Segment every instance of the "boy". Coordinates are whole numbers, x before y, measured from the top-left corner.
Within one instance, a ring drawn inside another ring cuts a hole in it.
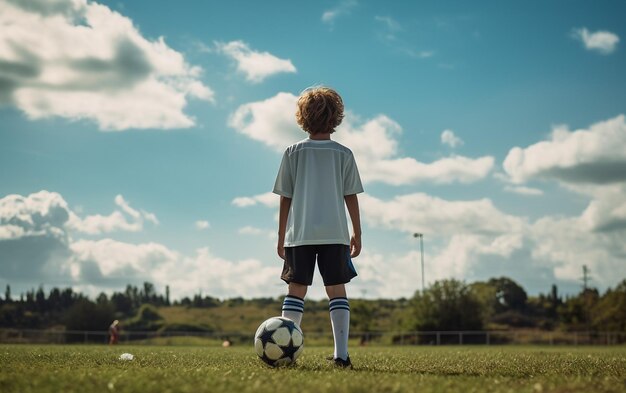
[[[285,298],[282,309],[282,316],[290,319],[300,325],[304,309],[304,299],[308,287],[312,282],[316,258],[329,300],[329,308],[334,340],[333,362],[337,367],[352,368],[347,346],[349,329],[350,309],[344,285],[357,275],[350,259],[358,256],[361,250],[361,229],[357,194],[364,191],[352,152],[346,147],[329,138],[343,119],[344,104],[338,93],[328,87],[313,87],[305,90],[297,101],[296,120],[309,137],[287,148],[283,156],[273,192],[280,195],[279,224],[277,251],[284,263],[281,279],[288,283],[288,294]],[[350,238],[344,206],[344,200],[351,218],[353,233]]]

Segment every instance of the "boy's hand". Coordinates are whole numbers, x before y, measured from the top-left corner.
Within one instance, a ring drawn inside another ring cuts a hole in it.
[[[353,235],[350,242],[350,255],[352,258],[356,257],[360,254],[361,250],[361,237],[359,236]]]
[[[285,260],[285,254],[284,245],[284,241],[279,240],[277,246],[277,251],[278,255],[281,259]]]

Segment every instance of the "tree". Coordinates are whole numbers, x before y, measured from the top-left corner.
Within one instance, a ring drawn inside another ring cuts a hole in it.
[[[558,310],[561,320],[570,330],[589,330],[592,319],[592,315],[595,311],[595,308],[600,298],[598,291],[594,288],[592,289],[588,288],[583,290],[580,294],[574,297],[567,298],[563,305]]]
[[[12,301],[11,296],[11,289],[9,284],[7,284],[5,292],[5,302],[10,303]]]
[[[497,289],[492,285],[486,282],[475,282],[469,285],[470,293],[478,300],[481,305],[481,313],[483,320],[484,325],[489,322],[495,313],[498,306],[498,300],[496,295]]]
[[[96,304],[84,298],[77,301],[65,314],[65,322],[67,330],[76,330],[99,331],[106,330],[114,318],[114,313],[112,307],[107,304]]]
[[[594,330],[607,331],[618,331],[622,332],[626,331],[626,278],[613,290],[609,289],[596,305],[595,305],[591,323]]]
[[[520,311],[524,311],[526,306],[527,299],[527,295],[524,289],[517,283],[511,279],[506,277],[502,277],[498,278],[492,278],[487,282],[496,289],[496,298],[498,302],[496,308],[497,313],[511,310]]]
[[[440,330],[444,331],[455,330],[480,330],[483,326],[481,304],[471,292],[468,286],[457,280],[451,279],[436,282],[422,293],[416,292],[411,302],[413,320],[409,322],[409,328],[413,330],[426,331]]]
[[[40,286],[37,291],[35,295],[35,302],[36,310],[40,312],[42,312],[46,311],[46,297],[43,288],[43,286]]]

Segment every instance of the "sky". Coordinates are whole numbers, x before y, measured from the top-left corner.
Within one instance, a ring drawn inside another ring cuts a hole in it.
[[[363,226],[363,252],[353,261],[359,274],[347,287],[350,296],[374,298],[410,297],[421,288],[420,245],[413,233],[423,233],[425,282],[453,278],[469,282],[504,276],[514,279],[532,295],[547,292],[554,283],[564,295],[580,292],[583,265],[590,267],[591,285],[603,292],[626,278],[626,76],[624,3],[619,1],[476,2],[398,1],[238,2],[172,1],[0,0],[0,289],[10,284],[14,295],[31,288],[72,287],[87,294],[108,293],[150,281],[162,292],[167,284],[174,298],[201,294],[223,298],[283,295],[286,287],[279,278],[283,263],[276,254],[278,196],[271,193],[284,148],[306,137],[294,120],[296,96],[309,85],[333,86],[343,97],[347,115],[332,138],[353,150],[366,191],[359,196]],[[322,281],[317,273],[309,296],[323,297]]]

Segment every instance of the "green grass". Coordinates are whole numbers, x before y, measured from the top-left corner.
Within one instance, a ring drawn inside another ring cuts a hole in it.
[[[225,348],[208,347],[102,346],[2,345],[0,349],[0,392],[194,392],[265,392],[282,393],[321,392],[513,392],[626,392],[626,347],[425,347],[384,347],[352,348],[351,353],[355,370],[336,370],[323,359],[330,352],[330,348],[307,347],[295,367],[284,369],[271,369],[256,359],[252,346]],[[134,361],[120,361],[118,356],[126,351],[136,356]]]

